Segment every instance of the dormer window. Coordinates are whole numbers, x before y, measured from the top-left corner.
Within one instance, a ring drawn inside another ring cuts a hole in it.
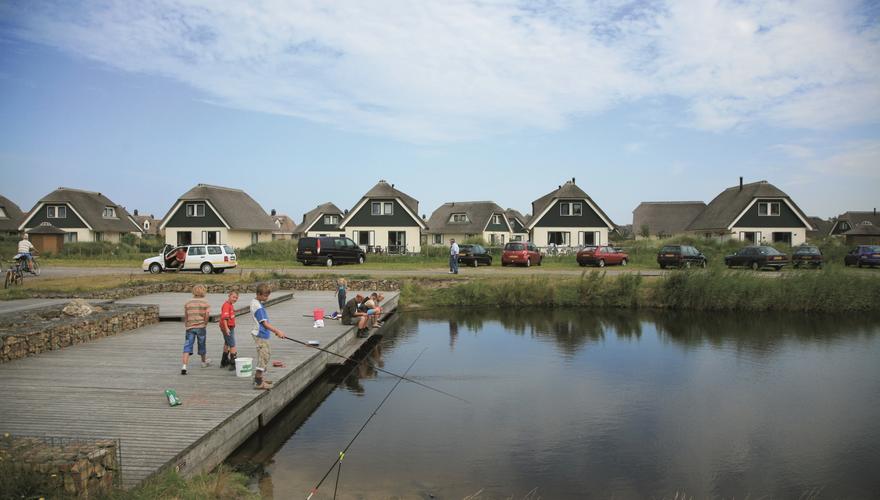
[[[102,213],[103,218],[112,219],[116,218],[116,212],[114,207],[108,207],[110,206],[103,208],[103,215]]]
[[[860,223],[862,225],[868,226],[872,225],[872,222],[867,220],[865,220]]]
[[[762,202],[758,204],[758,216],[779,216],[781,213],[780,202]]]
[[[145,220],[143,223],[143,229],[145,230],[149,230],[150,228],[150,222],[149,220]]]
[[[371,202],[371,215],[393,215],[393,202]]]
[[[50,205],[45,208],[47,209],[46,216],[48,218],[67,219],[67,207],[63,205]]]
[[[186,217],[205,217],[205,203],[187,203],[186,206]]]
[[[0,207],[0,218],[4,218],[2,219],[8,218],[8,216],[6,212],[4,207]]]
[[[280,229],[282,224],[281,225],[281,221],[279,219],[275,219],[274,223],[275,221],[276,228]]]
[[[560,216],[582,216],[582,202],[561,202],[560,205]]]
[[[325,215],[324,218],[324,224],[327,225],[337,225],[339,222],[339,216],[337,215]]]
[[[468,218],[466,214],[464,213],[459,213],[455,214],[451,214],[449,221],[452,223],[466,223],[468,222]]]
[[[850,229],[850,227],[848,223],[843,221],[841,221],[839,225],[840,230],[842,231],[846,231]]]
[[[492,224],[494,225],[498,225],[502,224],[501,216],[499,215],[493,215],[492,218]]]

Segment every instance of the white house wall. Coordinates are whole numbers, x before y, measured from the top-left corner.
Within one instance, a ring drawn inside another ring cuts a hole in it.
[[[345,227],[344,234],[355,241],[355,243],[359,243],[358,239],[354,236],[355,231],[359,232],[374,231],[375,238],[373,245],[382,247],[387,250],[388,246],[388,231],[405,232],[407,252],[412,252],[416,253],[421,251],[421,240],[420,242],[421,231],[418,226],[398,227],[387,227],[389,226],[375,227],[360,226],[356,227]],[[431,241],[429,235],[429,243]]]
[[[574,247],[578,246],[578,232],[590,232],[599,233],[599,241],[595,244],[602,245],[607,245],[609,241],[608,236],[608,227],[537,227],[532,230],[531,242],[540,247],[544,247],[548,245],[548,232],[566,232],[570,233],[570,246]]]
[[[770,228],[764,227],[760,228],[738,227],[734,227],[731,231],[731,238],[737,240],[742,240],[741,235],[742,232],[761,232],[761,242],[772,244],[772,234],[776,232],[791,233],[791,237],[792,247],[806,243],[806,228],[801,227],[797,228],[790,227],[786,228]]]

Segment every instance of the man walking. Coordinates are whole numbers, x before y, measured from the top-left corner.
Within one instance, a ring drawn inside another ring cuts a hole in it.
[[[451,244],[449,261],[450,269],[449,274],[458,274],[458,266],[459,252],[460,252],[458,244],[455,241],[455,239],[451,239],[450,242]]]

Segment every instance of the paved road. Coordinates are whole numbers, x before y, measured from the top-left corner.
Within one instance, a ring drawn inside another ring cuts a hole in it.
[[[367,275],[381,277],[403,277],[448,276],[448,269],[443,267],[429,267],[422,269],[378,269],[353,265],[329,268],[296,266],[272,269],[241,268],[226,273],[277,272],[297,276],[310,276],[331,274],[346,275]],[[530,268],[516,267],[486,266],[474,269],[469,267],[461,268],[459,276],[531,276],[540,275],[563,276],[578,276],[585,270],[592,270],[596,268],[554,268],[536,267]],[[131,275],[136,278],[149,275],[139,269],[112,267],[60,267],[48,266],[43,269],[42,276],[52,278],[107,275]],[[669,272],[656,269],[605,268],[609,276],[638,272],[646,276],[659,276]],[[197,275],[197,273],[187,273],[191,275]]]

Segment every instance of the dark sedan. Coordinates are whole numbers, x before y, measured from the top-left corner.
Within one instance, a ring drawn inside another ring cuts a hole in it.
[[[492,257],[485,248],[480,245],[474,244],[465,244],[459,246],[459,263],[462,265],[470,265],[474,267],[481,265],[491,266],[492,262]]]
[[[779,272],[785,265],[789,263],[789,256],[769,246],[747,246],[732,254],[725,257],[725,263],[729,268],[736,267],[746,267],[756,271],[763,268],[771,268]]]
[[[817,247],[810,245],[801,245],[793,252],[791,261],[794,268],[805,267],[821,268],[823,264],[823,256],[821,252]]]
[[[848,253],[844,259],[845,266],[857,265],[859,267],[871,266],[869,267],[880,266],[880,246],[876,245],[859,245]]]
[[[694,247],[686,245],[666,245],[658,252],[657,261],[661,268],[672,267],[688,268],[693,267],[700,267],[705,268],[707,265],[707,260],[705,256]]]

